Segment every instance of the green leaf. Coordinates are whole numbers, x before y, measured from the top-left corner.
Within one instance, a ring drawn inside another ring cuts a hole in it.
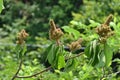
[[[98,23],[92,20],[89,20],[90,24],[89,26],[94,27],[99,26],[101,24],[99,23]]]
[[[90,44],[88,44],[88,45],[85,49],[85,54],[88,58],[89,60],[89,64],[92,64],[93,60],[93,54],[94,56],[93,51],[93,46],[92,48],[93,44],[92,46],[93,42],[94,41],[90,42]]]
[[[48,61],[52,66],[54,68],[60,69],[64,67],[65,65],[64,52],[63,46],[57,46],[54,44],[50,46],[48,54],[46,60],[48,60]]]
[[[3,8],[4,10],[3,1],[3,0],[0,0],[0,14],[2,10]]]
[[[53,54],[54,55],[53,51],[54,53],[53,49],[54,51],[54,45],[50,45],[52,46],[49,48],[49,50],[46,60],[48,60],[48,61],[51,65],[54,58]]]
[[[96,66],[94,65],[98,64],[99,59],[98,61],[98,55],[100,51],[99,45],[96,43],[98,43],[97,40],[94,40],[93,43],[93,47],[92,45],[93,49],[93,59],[92,66]]]
[[[110,46],[106,43],[104,44],[104,48],[105,60],[105,66],[108,67],[110,66],[112,60],[113,52]]]
[[[56,55],[57,51],[58,53],[59,47],[57,47],[53,44],[54,45],[51,45],[49,52],[47,56],[47,59],[50,64],[53,65],[55,63],[53,63],[55,59]]]
[[[63,55],[59,55],[58,58],[58,69],[60,69],[64,67],[65,67],[65,59]]]
[[[52,67],[59,69],[63,68],[64,66],[65,68],[65,64],[64,51],[63,46],[58,46],[59,50],[58,48],[58,51],[56,51],[56,54],[54,62],[54,66]]]
[[[88,58],[89,60],[89,64],[93,65],[91,66],[96,66],[99,62],[99,54],[101,54],[101,52],[102,52],[100,48],[100,43],[99,45],[97,40],[95,40],[91,41],[91,42],[87,47],[85,50],[85,54]]]
[[[78,25],[78,22],[73,20],[69,22],[71,23],[70,24],[74,25]]]
[[[96,67],[100,67],[100,68],[105,66],[105,56],[103,52],[102,50],[102,52],[98,54],[98,58],[99,62],[96,66]]]
[[[43,62],[47,61],[47,57],[49,52],[50,52],[51,48],[53,45],[54,44],[50,44],[45,50],[44,53],[43,53],[41,58],[43,59],[41,59],[42,61]]]
[[[14,50],[16,54],[17,53],[20,53],[21,50],[21,46],[17,44]]]
[[[22,50],[21,53],[23,57],[26,51],[27,51],[27,47],[25,43],[22,47]]]
[[[97,41],[98,40],[95,40],[91,42],[88,46],[85,51],[85,53],[89,60],[89,62],[92,66],[103,67],[104,66],[109,67],[111,63],[112,59],[113,51],[112,50],[107,43],[104,45],[104,49],[103,52],[100,48],[100,46]]]
[[[68,60],[67,61],[65,68],[65,71],[70,71],[74,69],[78,66],[78,62],[76,58]]]
[[[118,62],[116,63],[120,64],[120,59],[118,58],[115,59],[111,62]]]
[[[27,50],[26,44],[22,45],[18,45],[20,46],[19,58],[25,57],[24,56],[24,55]]]
[[[65,26],[61,28],[65,30],[64,31],[70,34],[73,34],[75,39],[78,39],[80,35],[79,31],[78,31],[74,29],[69,27],[69,26]]]
[[[89,59],[92,54],[92,48],[91,44],[92,46],[92,42],[89,44],[88,45],[85,49],[85,54]]]
[[[14,50],[15,52],[18,56],[18,58],[22,58],[27,50],[27,48],[26,44],[20,45],[17,44]]]

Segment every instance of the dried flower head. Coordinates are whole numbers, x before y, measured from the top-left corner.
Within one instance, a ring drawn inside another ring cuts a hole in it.
[[[22,44],[26,42],[24,40],[30,35],[27,33],[26,32],[24,29],[22,30],[18,33],[17,42],[15,43],[20,44]]]
[[[57,28],[53,20],[50,20],[50,27],[49,34],[49,38],[53,40],[59,40],[63,34],[62,30],[59,28]]]
[[[110,21],[113,19],[113,15],[111,13],[107,18],[104,24],[108,26],[109,26]]]
[[[114,34],[114,33],[111,29],[109,25],[110,22],[113,16],[111,15],[109,15],[105,22],[105,23],[100,26],[96,28],[96,33],[100,36],[100,40],[99,38],[100,42],[105,43],[107,39],[108,38]]]
[[[78,49],[80,49],[82,41],[82,38],[78,39],[77,41],[73,42],[72,43],[67,45],[69,47],[70,51],[74,51]]]

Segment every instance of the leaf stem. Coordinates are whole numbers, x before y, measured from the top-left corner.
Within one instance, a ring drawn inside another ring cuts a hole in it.
[[[58,40],[56,40],[57,45],[59,46],[60,45],[60,41]]]
[[[71,56],[71,57],[64,59],[67,60],[72,59],[80,56],[84,53],[83,52],[78,54],[74,56]]]

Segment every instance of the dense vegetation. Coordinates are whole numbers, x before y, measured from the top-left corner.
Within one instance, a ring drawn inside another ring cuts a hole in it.
[[[0,45],[0,80],[89,80],[120,80],[120,51],[119,53],[120,45],[120,32],[119,34],[120,28],[120,5],[119,0],[53,0],[55,1],[49,0],[0,0]]]

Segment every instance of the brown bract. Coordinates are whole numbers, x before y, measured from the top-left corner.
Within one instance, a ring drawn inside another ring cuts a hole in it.
[[[106,23],[104,23],[100,26],[96,28],[96,33],[100,36],[99,40],[101,41],[99,42],[105,43],[107,39],[108,38],[114,34],[114,33],[111,29],[109,25],[110,21],[111,21],[113,16],[111,15],[109,15],[105,22]]]
[[[62,30],[59,28],[57,28],[53,20],[50,20],[50,24],[49,37],[51,40],[56,40],[56,41],[60,39],[63,34]]]
[[[82,41],[81,37],[79,40],[78,38],[78,40],[67,45],[69,47],[70,51],[74,51],[78,49],[80,49]]]
[[[18,33],[17,41],[15,42],[18,44],[22,44],[26,42],[24,40],[30,35],[27,33],[26,32],[24,29],[22,30]]]

